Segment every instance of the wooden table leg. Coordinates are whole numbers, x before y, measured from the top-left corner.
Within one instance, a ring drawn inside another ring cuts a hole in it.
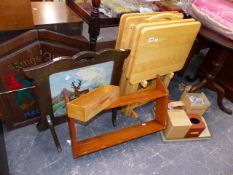
[[[223,99],[225,95],[225,91],[224,90],[221,86],[216,83],[216,77],[219,71],[221,71],[222,68],[226,59],[229,55],[231,52],[227,49],[216,44],[213,44],[210,49],[206,56],[206,57],[203,63],[199,69],[198,72],[198,78],[202,79],[202,81],[193,86],[190,92],[194,92],[201,88],[205,85],[210,89],[214,91],[218,94],[217,103],[221,110],[229,114],[232,114],[232,111],[224,106],[223,103]]]
[[[195,92],[199,89],[205,86],[207,82],[206,78],[205,80],[204,78],[203,80],[196,84],[197,85],[192,86],[192,89],[191,87],[190,92]]]
[[[92,0],[92,6],[91,17],[92,19],[89,24],[89,34],[90,46],[90,50],[95,51],[96,49],[97,38],[98,38],[100,31],[99,13],[100,0]]]
[[[98,23],[98,19],[96,18],[97,19],[93,19],[89,25],[89,29],[88,33],[89,31],[89,36],[90,44],[89,49],[92,51],[96,51],[97,38],[98,38],[100,31],[100,27]]]

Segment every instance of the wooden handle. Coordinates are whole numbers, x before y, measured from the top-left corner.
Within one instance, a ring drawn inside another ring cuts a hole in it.
[[[77,54],[76,54],[72,57],[76,60],[80,60],[89,58],[93,58],[97,56],[98,54],[96,52],[92,51],[84,51],[82,52],[81,52]]]
[[[179,19],[183,19],[183,14],[181,13],[174,13],[166,12],[168,13],[163,13],[157,14],[151,17],[144,20],[146,22],[155,22],[163,20],[170,20]]]

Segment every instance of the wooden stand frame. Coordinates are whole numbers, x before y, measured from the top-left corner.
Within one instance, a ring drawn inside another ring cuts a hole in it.
[[[34,80],[36,87],[35,89],[37,94],[44,94],[42,95],[38,95],[39,107],[40,107],[41,117],[39,122],[37,126],[38,130],[44,130],[49,128],[53,137],[56,146],[58,151],[61,151],[61,147],[55,130],[54,126],[59,124],[67,120],[67,116],[54,117],[50,87],[49,77],[53,74],[70,70],[79,68],[83,68],[89,66],[104,63],[109,61],[113,62],[113,67],[111,80],[110,84],[118,86],[120,80],[123,64],[125,59],[126,59],[130,52],[129,50],[122,50],[107,49],[97,52],[86,51],[78,53],[72,57],[62,56],[64,57],[57,57],[57,58],[42,64],[24,69],[23,71],[27,77]]]
[[[151,101],[156,100],[155,106],[156,110],[155,112],[156,118],[151,121],[141,124],[136,125],[126,128],[121,129],[111,132],[98,136],[79,141],[77,139],[77,134],[75,126],[75,121],[73,118],[69,118],[69,122],[70,134],[72,145],[73,154],[74,158],[101,150],[121,143],[151,134],[155,132],[160,131],[166,128],[167,124],[167,119],[168,97],[168,92],[160,78],[158,77],[156,80],[156,88],[142,92],[137,92],[132,94],[126,95],[120,97],[109,106],[105,109],[111,109],[129,105],[139,103]],[[68,95],[64,92],[66,102],[70,101]],[[113,115],[117,115],[114,112]]]

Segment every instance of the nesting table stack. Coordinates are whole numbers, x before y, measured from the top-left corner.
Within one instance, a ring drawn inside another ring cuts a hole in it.
[[[153,80],[149,87],[148,85],[150,80],[154,79],[157,75],[164,76],[164,83],[168,86],[174,72],[181,70],[187,58],[201,25],[199,22],[192,19],[183,19],[183,14],[176,12],[156,12],[152,13],[147,13],[143,14],[137,13],[126,14],[121,17],[116,45],[116,49],[131,49],[131,53],[125,62],[122,74],[120,87],[121,87],[120,91],[122,95],[129,94],[140,90],[140,86],[142,90],[149,88],[153,85]],[[135,106],[128,107],[124,110],[124,114],[127,116],[137,117],[137,115],[133,110]]]

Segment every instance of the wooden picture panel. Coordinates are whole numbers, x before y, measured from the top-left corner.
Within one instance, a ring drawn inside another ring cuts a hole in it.
[[[38,102],[36,97],[42,94],[35,94],[34,88],[34,84],[28,80],[22,72],[22,69],[33,66],[52,60],[52,59],[62,55],[67,55],[71,56],[79,52],[88,48],[88,42],[81,37],[73,38],[53,32],[48,31],[44,30],[30,30],[0,45],[0,104],[1,108],[0,110],[2,115],[1,117],[3,121],[6,125],[8,129],[14,129],[35,122],[40,116],[40,112]],[[19,90],[23,88],[30,88],[26,90]]]
[[[18,89],[27,88],[33,86],[33,82],[29,81],[23,74],[21,70],[24,67],[29,67],[43,62],[40,56],[39,46],[38,42],[35,42],[30,45],[24,48],[17,50],[17,54],[12,53],[0,59],[0,94],[0,98],[2,98],[2,102],[1,105],[6,109],[3,115],[4,120],[5,124],[9,127],[14,128],[18,126],[22,123],[22,124],[26,121],[30,123],[30,120],[34,120],[40,116],[40,113],[35,92],[33,88],[24,90],[18,91]],[[3,93],[7,91],[9,93]]]
[[[53,102],[50,85],[50,76],[51,76],[57,73],[62,73],[66,71],[70,71],[74,70],[78,71],[74,74],[79,74],[82,69],[92,66],[96,67],[96,65],[100,64],[113,63],[111,73],[109,84],[115,85],[119,85],[119,82],[121,74],[122,68],[125,58],[129,55],[129,51],[118,51],[112,49],[104,50],[98,53],[92,52],[82,52],[72,57],[60,57],[43,64],[25,69],[23,70],[27,76],[35,81],[37,94],[43,94],[38,97],[40,106],[41,116],[42,116],[38,126],[42,130],[48,128],[45,118],[49,114],[53,119],[54,117],[53,108],[52,104]],[[85,76],[83,79],[81,76],[81,81],[84,80],[85,82]],[[68,86],[71,86],[70,82],[68,82]],[[57,121],[62,117],[57,117]],[[64,78],[60,80],[64,82]],[[110,73],[105,73],[108,74]]]

